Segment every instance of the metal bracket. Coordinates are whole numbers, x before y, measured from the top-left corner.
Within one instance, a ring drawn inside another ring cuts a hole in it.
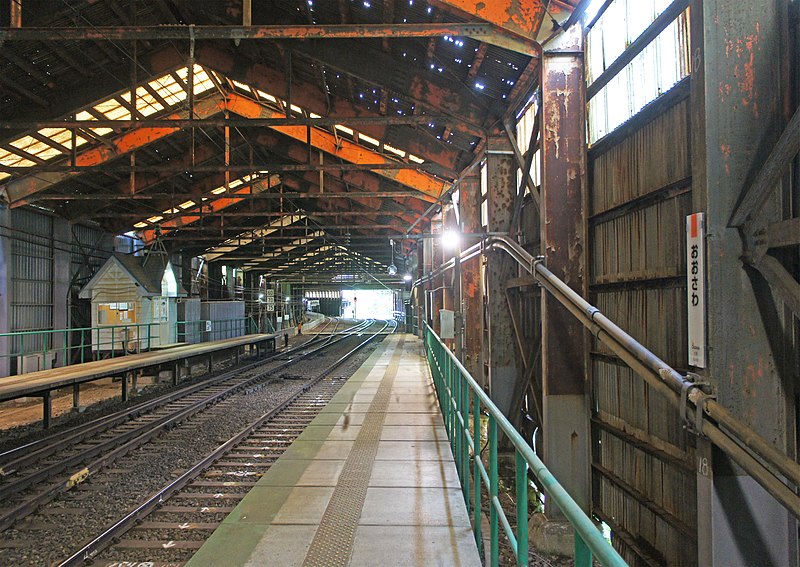
[[[687,373],[686,378],[688,379],[682,385],[680,397],[680,413],[681,417],[684,421],[684,428],[698,436],[703,436],[702,426],[705,403],[710,399],[716,399],[716,395],[712,393],[710,383],[702,381],[702,379],[699,375],[692,373]],[[689,394],[695,389],[700,390],[702,394],[697,401],[694,416],[690,416],[687,411]]]
[[[545,263],[545,255],[539,255],[534,257],[531,263],[530,268],[530,273],[535,276],[536,269],[536,265]],[[541,283],[537,280],[537,284],[541,287]]]

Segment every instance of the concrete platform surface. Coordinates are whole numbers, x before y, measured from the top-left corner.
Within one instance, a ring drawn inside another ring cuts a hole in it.
[[[420,339],[412,335],[389,335],[309,426],[225,520],[187,565],[192,566],[361,566],[392,565],[413,567],[481,565]]]

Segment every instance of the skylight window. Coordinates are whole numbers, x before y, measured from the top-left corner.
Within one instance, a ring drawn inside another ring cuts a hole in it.
[[[260,90],[256,90],[257,93],[260,97],[265,99],[273,103],[277,103],[279,101],[272,95],[264,92]]]
[[[38,157],[45,160],[61,153],[51,146],[37,140],[30,136],[25,136],[17,140],[11,142],[10,145],[27,153]]]
[[[399,149],[394,147],[387,144],[388,145],[384,145],[384,149],[389,152],[394,154],[400,157],[405,157],[406,153],[405,151]]]
[[[234,79],[230,79],[232,84],[238,88],[246,92],[250,92],[250,88],[249,86]]]
[[[197,95],[202,94],[214,86],[214,84],[207,72],[200,66],[195,64],[193,68],[194,74],[194,94]],[[188,67],[183,68],[178,70],[176,74],[182,79],[184,83],[188,84]]]
[[[109,120],[130,120],[131,116],[130,111],[123,105],[114,99],[109,99],[94,106],[93,108]]]
[[[173,106],[181,102],[187,98],[187,93],[175,80],[171,75],[166,75],[158,79],[152,81],[148,83],[150,87],[162,97],[169,105]]]
[[[379,140],[376,139],[371,137],[364,134],[359,134],[359,140],[362,141],[366,142],[375,146],[379,146],[380,144]]]

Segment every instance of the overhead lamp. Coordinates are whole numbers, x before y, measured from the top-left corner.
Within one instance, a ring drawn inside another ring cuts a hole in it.
[[[460,232],[453,230],[447,230],[442,233],[441,241],[443,246],[446,250],[455,250],[459,246],[460,242]]]
[[[403,277],[403,279],[405,282],[409,282],[413,279],[411,274],[410,273],[406,273]]]
[[[396,275],[397,271],[397,267],[394,264],[394,241],[390,239],[391,251],[391,262],[387,269],[387,271],[388,275],[392,276]]]

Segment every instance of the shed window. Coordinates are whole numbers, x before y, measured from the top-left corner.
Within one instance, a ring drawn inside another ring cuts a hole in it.
[[[170,262],[168,263],[163,275],[161,283],[162,293],[162,297],[176,297],[178,292],[177,280],[176,279]]]

